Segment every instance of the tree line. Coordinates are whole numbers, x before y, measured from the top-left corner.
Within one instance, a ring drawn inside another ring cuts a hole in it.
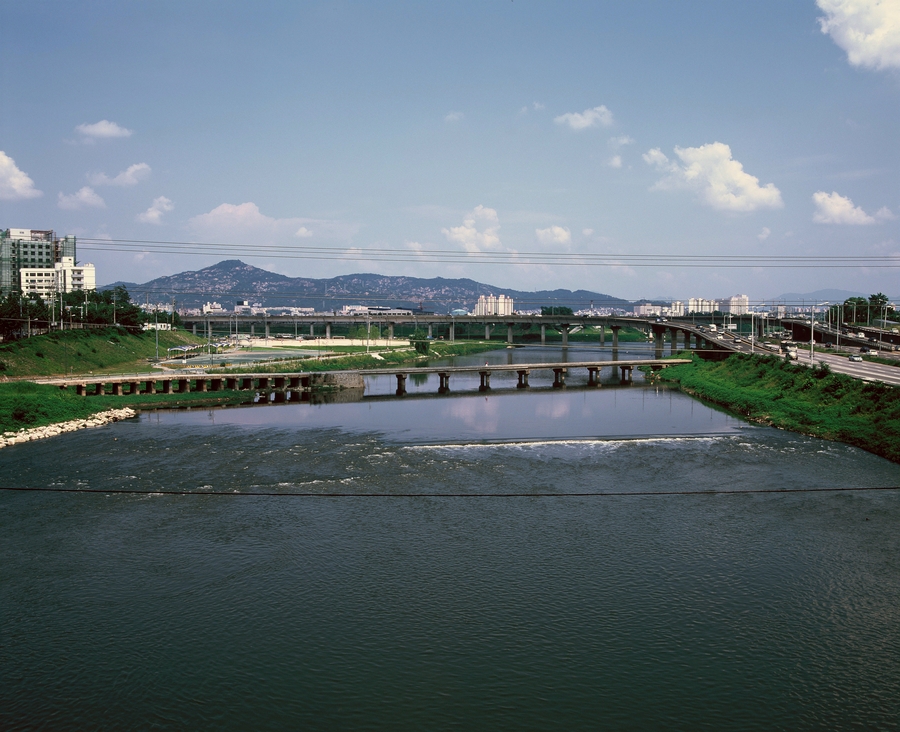
[[[32,332],[39,332],[53,328],[63,329],[72,327],[117,325],[131,329],[138,329],[145,323],[154,321],[156,314],[144,311],[132,302],[130,295],[124,285],[101,291],[78,291],[57,294],[48,302],[36,294],[26,295],[19,291],[12,292],[0,300],[0,335],[5,341],[28,336]],[[165,313],[160,315],[160,322],[169,322],[176,326],[181,324],[177,314]]]

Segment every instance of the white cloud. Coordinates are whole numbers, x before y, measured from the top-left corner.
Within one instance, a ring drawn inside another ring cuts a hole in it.
[[[535,233],[540,243],[547,245],[569,245],[571,242],[571,234],[568,228],[555,225],[544,229],[536,229]]]
[[[449,241],[459,244],[468,252],[499,251],[504,249],[497,233],[500,227],[499,220],[496,210],[479,205],[464,219],[463,225],[448,229],[444,227],[441,231]]]
[[[241,204],[222,204],[209,212],[190,218],[188,224],[190,229],[199,235],[214,240],[248,244],[248,249],[252,249],[252,243],[284,243],[295,242],[296,238],[304,238],[300,232],[304,229],[311,232],[314,227],[316,236],[344,241],[351,239],[359,227],[340,221],[296,217],[284,218],[274,218],[262,214],[255,203],[248,202]]]
[[[615,168],[617,169],[622,167],[622,157],[619,155],[615,155],[609,159],[608,163],[609,167]]]
[[[762,231],[756,237],[761,241],[765,241],[771,235],[771,230],[767,227],[763,227]]]
[[[536,101],[534,102],[533,102],[532,106],[535,111],[540,111],[545,109],[545,105]]]
[[[874,216],[869,215],[862,209],[854,205],[850,198],[839,195],[836,191],[829,194],[823,191],[817,191],[812,197],[816,210],[813,216],[814,223],[829,224],[866,225],[874,224],[879,220],[886,220],[895,218],[893,213],[886,207],[881,208]]]
[[[294,236],[300,238],[308,238],[313,236],[313,232],[305,226],[302,226],[295,232]]]
[[[80,124],[74,129],[85,138],[92,140],[112,138],[129,137],[133,134],[133,131],[123,127],[114,122],[109,121],[105,119],[92,124]]]
[[[104,201],[91,187],[85,186],[75,193],[68,195],[64,195],[61,191],[58,195],[58,207],[67,210],[78,210],[84,208],[105,208],[106,205]]]
[[[0,200],[24,200],[39,197],[43,195],[42,191],[35,189],[33,180],[24,172],[18,168],[12,158],[0,150]]]
[[[161,196],[154,199],[152,205],[145,211],[137,215],[136,220],[143,223],[160,224],[162,221],[162,215],[173,210],[174,206],[171,200],[164,196]]]
[[[713,208],[720,210],[747,212],[763,208],[781,208],[783,204],[780,192],[771,182],[760,187],[759,179],[745,172],[741,163],[733,159],[730,147],[722,143],[716,142],[692,148],[675,147],[675,152],[684,165],[671,161],[656,147],[643,155],[645,162],[668,174],[654,185],[653,189],[664,190],[687,188],[697,191],[702,201]]]
[[[445,122],[450,123],[455,123],[461,121],[464,117],[464,113],[456,111],[452,111],[444,117]]]
[[[900,0],[817,0],[817,5],[827,16],[819,19],[821,31],[829,35],[837,45],[847,53],[850,64],[880,70],[891,68],[900,68]]]
[[[613,124],[613,116],[610,110],[603,105],[587,110],[581,113],[567,113],[556,117],[554,120],[557,124],[567,125],[574,130],[581,130],[597,126],[598,125],[608,127]]]
[[[126,170],[111,178],[104,173],[97,173],[88,175],[88,181],[94,186],[101,186],[106,185],[124,187],[133,186],[150,175],[151,169],[149,165],[144,163],[130,165]]]
[[[625,134],[609,138],[608,144],[614,151],[629,144],[633,144],[636,140]]]
[[[584,228],[582,232],[583,236],[590,236],[594,233],[594,229],[590,228]]]

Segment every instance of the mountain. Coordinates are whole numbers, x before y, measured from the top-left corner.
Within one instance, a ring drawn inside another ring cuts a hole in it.
[[[266,271],[237,260],[226,260],[206,268],[158,278],[145,283],[115,282],[100,289],[107,289],[120,285],[125,286],[136,302],[170,302],[174,297],[179,308],[198,308],[208,301],[216,301],[230,311],[236,300],[245,300],[269,307],[286,306],[315,308],[319,310],[339,309],[344,305],[384,305],[444,313],[456,308],[472,309],[480,295],[504,295],[513,298],[516,309],[538,309],[542,306],[565,306],[577,311],[592,306],[630,309],[630,302],[601,293],[584,290],[573,291],[562,289],[531,292],[493,286],[469,279],[419,278],[366,273],[346,275],[325,279],[290,277]]]
[[[774,302],[783,302],[787,304],[817,303],[826,301],[832,304],[841,303],[852,297],[862,297],[867,298],[870,293],[866,293],[836,289],[822,289],[813,292],[805,293],[785,293],[775,298]]]

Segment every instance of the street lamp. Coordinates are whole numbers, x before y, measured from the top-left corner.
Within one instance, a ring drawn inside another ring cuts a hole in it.
[[[809,356],[810,366],[813,362],[814,344],[815,307],[818,307],[822,305],[828,305],[829,301],[825,301],[816,305],[815,304],[811,305],[810,320],[811,335],[810,336],[810,358]]]

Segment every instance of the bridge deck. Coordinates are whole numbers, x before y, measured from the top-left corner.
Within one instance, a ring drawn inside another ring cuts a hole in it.
[[[691,359],[633,359],[629,360],[615,360],[575,362],[533,363],[511,364],[490,364],[471,366],[425,366],[405,365],[376,369],[364,369],[357,371],[361,375],[365,376],[384,375],[391,375],[399,373],[438,373],[442,374],[463,373],[478,373],[486,371],[530,371],[581,368],[627,367],[632,368],[638,366],[665,366],[690,363]]]

